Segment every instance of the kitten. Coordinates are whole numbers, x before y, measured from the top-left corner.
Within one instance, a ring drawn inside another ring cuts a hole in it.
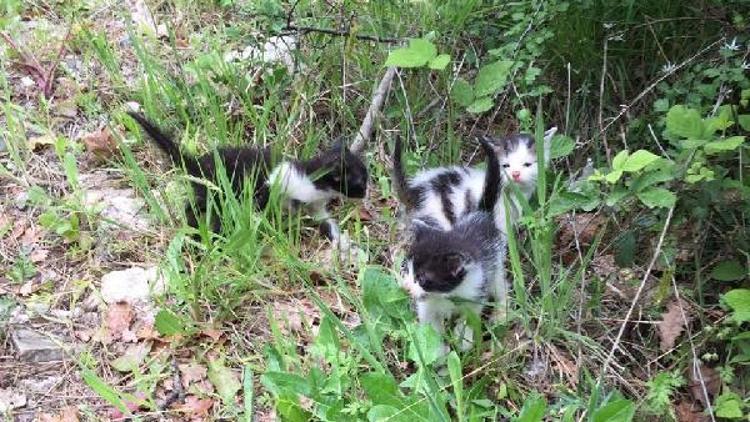
[[[485,170],[464,166],[450,166],[424,170],[420,172],[407,182],[402,165],[394,162],[394,189],[401,203],[411,203],[412,216],[434,220],[439,226],[447,229],[453,225],[460,216],[475,209],[482,194],[485,178]],[[523,196],[528,200],[534,192],[538,175],[537,157],[534,137],[528,134],[517,134],[498,140],[492,139],[493,147],[502,167],[502,180],[506,190],[510,188],[511,183],[515,184]],[[503,199],[497,201],[494,212],[496,224],[502,232],[506,232],[506,213]],[[544,141],[545,167],[548,162],[551,139],[558,129],[554,127],[545,132]],[[513,206],[511,210],[511,226],[520,215],[521,205],[511,190],[509,197]]]
[[[504,309],[507,292],[504,273],[505,238],[495,224],[493,213],[502,185],[502,181],[498,159],[489,141],[480,139],[487,157],[487,169],[480,196],[474,209],[457,216],[450,227],[445,227],[439,222],[411,208],[415,202],[405,202],[406,210],[410,218],[411,240],[402,269],[402,284],[415,299],[419,322],[430,324],[440,333],[444,333],[444,321],[457,313],[459,306],[453,300],[466,301],[469,309],[479,316],[489,296],[494,298],[499,309]],[[456,328],[462,332],[462,345],[464,349],[472,346],[473,334],[463,319]],[[401,163],[401,141],[397,138],[393,163]]]
[[[289,208],[303,206],[311,210],[314,218],[320,222],[320,229],[324,236],[333,241],[338,241],[341,235],[336,221],[330,216],[325,206],[335,197],[363,198],[366,193],[368,174],[367,168],[360,157],[354,154],[340,142],[312,159],[304,161],[286,160],[274,164],[270,149],[247,146],[218,148],[216,152],[194,157],[182,152],[173,140],[142,115],[134,112],[128,112],[177,166],[182,161],[188,174],[195,177],[203,177],[216,183],[220,180],[216,165],[216,159],[221,161],[231,182],[234,194],[240,197],[246,184],[255,181],[252,187],[254,203],[257,209],[264,209],[268,202],[271,188],[277,185]],[[208,204],[208,188],[202,183],[192,182],[197,212],[205,215]],[[198,216],[189,203],[185,208],[189,226],[198,228]],[[221,228],[220,218],[214,217],[211,230],[218,233]]]

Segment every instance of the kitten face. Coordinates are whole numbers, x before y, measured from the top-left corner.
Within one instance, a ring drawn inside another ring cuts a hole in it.
[[[498,155],[502,171],[502,176],[505,183],[515,182],[522,191],[529,191],[533,189],[536,183],[538,175],[538,171],[536,147],[535,141],[533,136],[528,134],[516,134],[503,139],[495,141],[495,150]],[[552,135],[553,136],[558,128],[554,127],[545,132],[544,137],[545,166],[549,158],[549,154]]]
[[[368,177],[368,172],[367,167],[359,156],[351,152],[348,147],[342,145],[341,142],[337,142],[333,147],[321,155],[321,166],[324,174],[313,182],[317,187],[321,189],[337,192],[349,198],[363,198],[366,192]]]

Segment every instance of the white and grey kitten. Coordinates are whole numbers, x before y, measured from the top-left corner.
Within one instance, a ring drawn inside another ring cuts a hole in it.
[[[413,210],[410,214],[411,218],[420,218],[433,220],[443,228],[449,228],[463,215],[476,209],[484,188],[486,170],[465,166],[449,166],[423,170],[407,181],[401,165],[394,163],[394,189],[399,199]],[[502,169],[502,181],[507,191],[512,182],[528,201],[534,191],[538,175],[537,155],[534,137],[528,134],[517,134],[501,139],[490,139]],[[502,233],[506,233],[506,215],[504,201],[498,200],[494,210],[496,224]],[[544,133],[544,145],[545,167],[548,163],[551,139],[558,129],[554,127]],[[511,214],[511,226],[520,215],[520,205],[515,195],[510,193],[509,197],[513,205]]]
[[[494,297],[497,305],[504,308],[507,292],[503,268],[505,249],[505,238],[497,228],[492,213],[498,198],[502,182],[498,160],[489,141],[482,139],[481,143],[487,155],[487,169],[481,194],[473,210],[457,216],[450,227],[445,227],[438,221],[418,214],[412,215],[411,202],[405,203],[410,223],[411,240],[403,263],[401,284],[414,297],[419,321],[431,325],[440,333],[444,333],[444,322],[457,313],[462,301],[472,311],[479,315],[490,297]],[[473,342],[473,333],[462,318],[456,328],[461,332],[463,348],[469,348]],[[397,140],[393,163],[401,164],[401,142]]]

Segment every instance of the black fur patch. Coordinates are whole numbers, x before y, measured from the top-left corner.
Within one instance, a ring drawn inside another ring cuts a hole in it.
[[[452,224],[456,222],[456,217],[454,207],[450,199],[450,195],[456,185],[460,184],[462,178],[459,172],[454,170],[450,170],[436,176],[430,183],[433,190],[437,192],[441,199],[443,211],[448,221]]]

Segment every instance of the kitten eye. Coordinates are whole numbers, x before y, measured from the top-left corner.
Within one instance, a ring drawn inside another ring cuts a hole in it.
[[[510,166],[510,165],[506,163],[507,164],[503,164],[502,167],[505,168],[509,168]]]
[[[524,162],[524,167],[529,167],[533,164],[531,163],[526,162],[525,164]]]

